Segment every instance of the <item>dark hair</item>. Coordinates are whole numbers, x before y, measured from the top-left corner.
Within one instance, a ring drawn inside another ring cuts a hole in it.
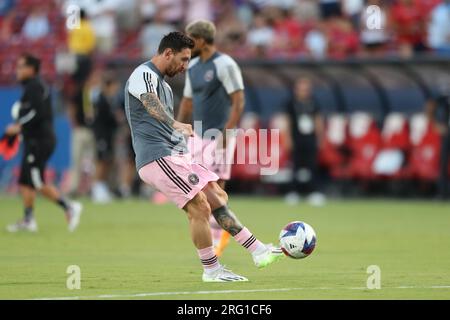
[[[33,68],[36,74],[38,74],[40,70],[40,59],[28,53],[23,53],[20,58],[24,59],[25,63],[25,65],[29,66]]]
[[[179,52],[186,48],[192,49],[194,47],[194,43],[193,40],[183,33],[178,31],[174,32],[169,33],[163,37],[159,45],[158,50],[158,54],[162,54],[165,50],[169,48],[173,50],[175,52]]]

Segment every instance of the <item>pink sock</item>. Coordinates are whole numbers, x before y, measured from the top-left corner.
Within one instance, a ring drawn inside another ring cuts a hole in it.
[[[219,263],[216,255],[215,255],[213,247],[209,247],[202,249],[198,249],[197,251],[204,269],[206,273],[211,273],[215,271],[220,268],[220,263]]]
[[[235,240],[239,243],[251,253],[253,253],[258,250],[262,250],[261,251],[265,250],[265,245],[257,239],[256,238],[245,226],[239,233],[234,236]]]

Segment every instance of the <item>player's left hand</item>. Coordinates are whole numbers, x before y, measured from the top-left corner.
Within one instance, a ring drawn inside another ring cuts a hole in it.
[[[183,135],[192,137],[194,134],[194,132],[191,124],[182,123],[177,121],[176,120],[173,124],[173,128],[178,131],[182,133]]]
[[[6,129],[5,134],[9,136],[14,136],[20,133],[21,132],[21,128],[20,124],[13,123],[13,124],[8,125],[8,127]]]

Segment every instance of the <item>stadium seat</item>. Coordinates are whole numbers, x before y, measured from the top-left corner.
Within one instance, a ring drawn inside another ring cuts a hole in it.
[[[395,179],[403,178],[404,174],[403,172],[405,161],[409,154],[410,149],[409,130],[408,122],[405,115],[397,112],[394,112],[387,115],[385,119],[382,131],[382,145],[375,159],[373,169],[378,178],[387,178],[387,177]]]
[[[331,175],[336,178],[341,179],[354,179],[369,180],[375,178],[372,168],[373,161],[381,147],[381,133],[372,116],[364,112],[355,112],[349,117],[348,138],[346,144],[349,156],[342,166],[333,168]]]
[[[344,115],[340,114],[333,114],[328,117],[326,121],[325,131],[325,136],[324,140],[320,146],[319,150],[318,159],[320,165],[333,171],[333,168],[338,168],[342,166],[344,162],[345,158],[342,150],[346,140],[347,121]]]
[[[412,146],[407,168],[405,170],[404,176],[410,178],[415,178],[427,181],[435,181],[439,176],[440,150],[440,135],[432,124],[423,113],[412,115],[410,122],[411,131],[410,132],[410,141]]]

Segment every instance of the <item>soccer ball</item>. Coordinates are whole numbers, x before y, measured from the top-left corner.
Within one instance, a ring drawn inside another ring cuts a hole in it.
[[[279,238],[281,248],[284,254],[291,258],[298,259],[304,258],[310,255],[313,251],[315,247],[316,243],[316,236],[315,232],[311,226],[304,222],[300,221],[295,221],[288,224],[281,230]]]

